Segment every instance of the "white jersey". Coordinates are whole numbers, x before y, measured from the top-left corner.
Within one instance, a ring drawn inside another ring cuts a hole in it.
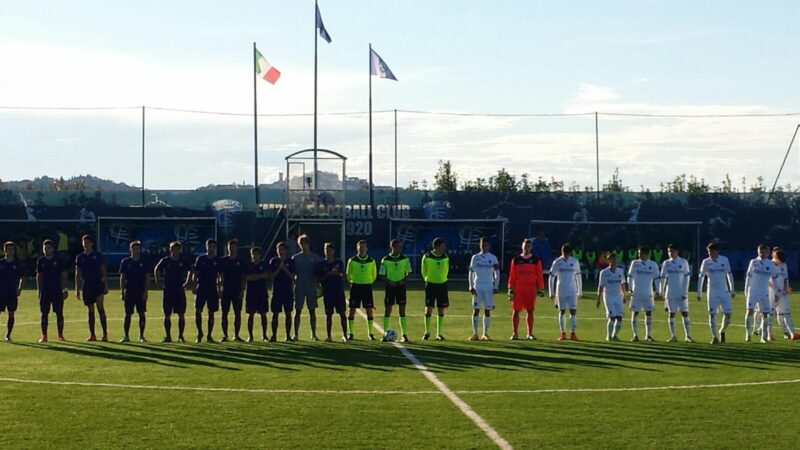
[[[778,276],[778,270],[776,266],[771,260],[758,258],[755,258],[750,261],[746,274],[745,287],[745,294],[748,298],[752,296],[756,296],[760,298],[768,298],[769,292],[769,285],[772,280]]]
[[[468,277],[469,283],[469,288],[473,289],[477,287],[487,287],[491,286],[494,289],[498,289],[500,279],[499,262],[495,255],[487,252],[485,253],[481,252],[472,256],[469,268],[469,273]]]
[[[691,273],[691,269],[688,262],[682,258],[678,257],[673,259],[667,259],[662,265],[660,274],[662,282],[661,290],[665,297],[675,299],[686,296],[688,297],[689,286]]]
[[[644,261],[638,258],[631,263],[628,274],[628,282],[630,291],[634,293],[635,296],[640,298],[645,297],[653,297],[653,292],[654,284],[658,279],[660,275],[658,264],[651,260]]]
[[[719,255],[716,260],[709,257],[702,261],[698,277],[697,292],[698,298],[701,294],[704,278],[708,277],[708,284],[707,291],[709,296],[723,294],[727,295],[734,290],[733,280],[730,263],[726,257]]]
[[[582,295],[582,285],[580,265],[576,258],[561,256],[554,260],[551,266],[548,284],[550,297],[576,297]]]
[[[777,275],[770,284],[770,289],[769,293],[772,300],[777,296],[781,296],[786,294],[786,288],[788,280],[788,267],[786,263],[777,264]]]
[[[625,275],[624,270],[618,266],[613,270],[609,267],[608,267],[600,271],[598,284],[603,290],[603,294],[604,300],[608,300],[609,298],[620,299],[623,297],[622,285],[625,281]]]

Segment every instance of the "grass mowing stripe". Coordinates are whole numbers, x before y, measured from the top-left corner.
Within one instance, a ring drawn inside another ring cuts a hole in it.
[[[506,440],[490,425],[467,404],[462,400],[444,383],[433,373],[412,353],[399,342],[393,342],[394,346],[399,349],[402,354],[412,362],[416,368],[464,414],[471,420],[500,448],[504,450],[513,450],[511,444]],[[381,325],[374,324],[381,334],[386,333]],[[360,308],[358,311],[362,318],[367,319],[367,315]]]
[[[306,390],[288,389],[258,389],[236,388],[199,387],[181,386],[137,385],[109,383],[80,382],[36,380],[27,380],[12,378],[0,377],[0,381],[10,382],[14,383],[48,385],[91,387],[160,390],[183,391],[218,392],[260,393],[267,394],[324,394],[347,395],[355,394],[364,395],[439,395],[440,391],[391,391],[369,390],[318,390],[310,389]]]

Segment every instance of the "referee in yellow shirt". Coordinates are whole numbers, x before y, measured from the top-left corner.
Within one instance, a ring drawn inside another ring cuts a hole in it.
[[[357,254],[348,260],[346,268],[346,276],[350,286],[349,310],[348,325],[348,340],[353,340],[354,337],[353,330],[355,315],[358,308],[362,307],[366,310],[368,329],[368,340],[375,340],[372,332],[374,320],[373,318],[374,304],[372,286],[377,277],[377,269],[375,260],[367,254],[367,244],[365,240],[361,240],[357,242]]]
[[[399,326],[402,337],[400,342],[409,342],[406,331],[406,318],[405,314],[407,301],[406,279],[411,272],[411,267],[409,258],[402,253],[402,244],[399,240],[395,239],[390,242],[391,252],[382,259],[379,274],[385,279],[385,312],[383,320],[384,336],[381,341],[386,341],[386,333],[389,329],[389,322],[393,307],[396,303],[398,305],[399,315]]]

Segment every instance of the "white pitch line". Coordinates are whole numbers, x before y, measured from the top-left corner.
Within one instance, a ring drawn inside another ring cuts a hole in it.
[[[756,382],[747,382],[716,384],[694,385],[672,385],[666,386],[644,387],[614,388],[572,388],[550,389],[524,390],[472,390],[456,391],[457,393],[466,395],[473,394],[516,394],[573,393],[590,393],[623,392],[655,391],[672,390],[683,390],[704,389],[738,387],[747,387],[767,385],[795,384],[800,383],[800,379],[795,379],[791,380],[780,380]]]
[[[421,373],[465,415],[474,423],[500,448],[504,450],[513,450],[511,444],[506,440],[484,419],[478,414],[465,402],[432,372],[412,353],[399,342],[393,342],[393,344]],[[382,334],[386,331],[380,325],[374,324],[375,328]],[[363,310],[359,309],[359,314],[365,319],[367,318]]]
[[[365,395],[442,395],[442,390],[396,391],[364,390],[334,390],[312,389],[260,389],[205,387],[149,385],[107,383],[80,382],[37,380],[0,377],[0,382],[41,385],[89,387],[154,390],[209,392],[257,393],[260,394],[294,394]],[[618,388],[570,388],[523,390],[465,390],[451,391],[456,394],[471,395],[523,394],[576,393],[636,392],[647,391],[680,390],[708,389],[737,387],[748,387],[769,385],[800,384],[800,378],[792,380],[777,380],[757,382],[747,382],[716,384],[682,385]]]
[[[108,383],[55,381],[20,379],[0,377],[0,381],[25,384],[52,385],[90,387],[98,387],[132,389],[185,391],[218,392],[252,393],[275,394],[325,394],[348,395],[354,394],[363,395],[440,395],[439,391],[432,390],[426,391],[389,391],[367,390],[332,390],[310,389],[258,389],[236,388],[200,387],[178,386],[143,385]]]

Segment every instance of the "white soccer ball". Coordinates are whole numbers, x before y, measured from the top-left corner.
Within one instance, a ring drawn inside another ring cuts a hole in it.
[[[389,330],[386,332],[385,339],[390,342],[394,342],[396,340],[397,336],[396,332],[393,330]]]

